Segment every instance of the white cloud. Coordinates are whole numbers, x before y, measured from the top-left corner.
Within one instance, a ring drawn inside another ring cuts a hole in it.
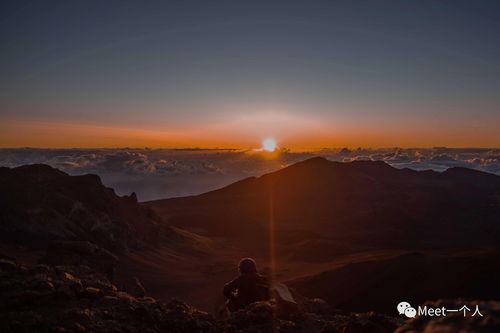
[[[44,163],[58,168],[70,174],[94,173],[100,175],[106,185],[114,188],[120,194],[137,193],[140,200],[149,200],[168,197],[197,194],[218,188],[249,176],[257,176],[286,166],[313,156],[320,155],[334,161],[371,160],[382,160],[397,168],[411,168],[417,170],[432,169],[438,171],[443,171],[450,167],[459,166],[500,174],[500,149],[456,149],[446,148],[424,149],[359,149],[353,150],[345,149],[325,149],[315,152],[296,153],[284,150],[279,159],[264,159],[258,155],[232,150],[200,150],[144,149],[0,149],[0,166],[14,167],[25,164]]]

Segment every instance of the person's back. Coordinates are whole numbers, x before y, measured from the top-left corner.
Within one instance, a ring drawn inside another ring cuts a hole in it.
[[[241,260],[239,265],[240,275],[235,279],[224,286],[224,295],[229,301],[227,304],[229,311],[235,311],[245,307],[253,302],[267,300],[269,299],[269,282],[265,277],[257,273],[255,261],[249,258],[246,258]]]

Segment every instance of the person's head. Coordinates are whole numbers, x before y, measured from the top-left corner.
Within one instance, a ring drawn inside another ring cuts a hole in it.
[[[239,270],[241,274],[243,274],[256,273],[257,271],[256,262],[251,258],[244,258],[240,260],[239,265]]]

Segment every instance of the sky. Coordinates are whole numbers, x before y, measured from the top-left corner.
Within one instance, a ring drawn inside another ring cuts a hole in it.
[[[323,147],[500,147],[500,3],[496,1],[118,1],[16,1],[2,1],[0,15],[0,147],[87,147],[158,147],[171,148],[204,147],[258,148],[264,138],[274,138],[280,147],[295,149],[317,149]]]

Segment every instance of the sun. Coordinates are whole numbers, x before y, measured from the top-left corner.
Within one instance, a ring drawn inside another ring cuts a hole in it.
[[[272,152],[276,150],[277,146],[276,140],[275,140],[271,138],[266,138],[268,139],[263,140],[262,145],[262,150],[270,152]]]

